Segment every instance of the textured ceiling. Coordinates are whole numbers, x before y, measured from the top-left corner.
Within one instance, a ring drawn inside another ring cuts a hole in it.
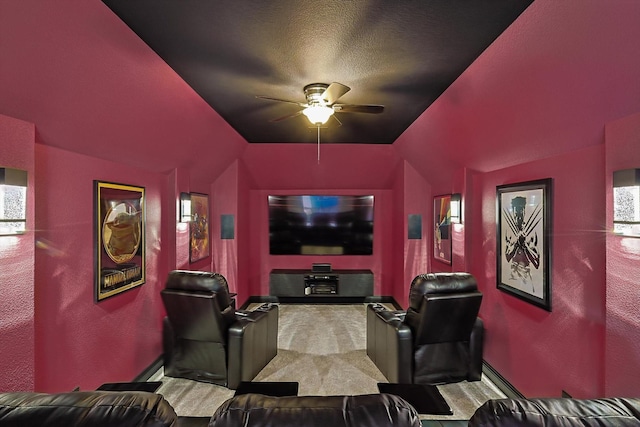
[[[336,113],[339,122],[331,119],[320,132],[323,143],[393,143],[402,133],[526,8],[533,0],[423,0],[409,1],[331,0],[323,1],[271,0],[267,2],[228,0],[103,0],[128,26],[162,58],[218,113],[249,142],[316,142],[317,132],[302,115],[278,122],[270,121],[297,112],[300,106],[255,98],[260,95],[305,103],[303,88],[306,84],[339,82],[352,88],[339,101],[350,104],[381,104],[385,106],[383,114]]]

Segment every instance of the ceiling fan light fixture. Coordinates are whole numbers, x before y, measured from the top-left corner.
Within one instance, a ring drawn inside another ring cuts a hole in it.
[[[305,108],[302,112],[309,120],[312,124],[317,125],[325,124],[328,120],[334,113],[333,109],[329,107],[320,105],[313,105]]]

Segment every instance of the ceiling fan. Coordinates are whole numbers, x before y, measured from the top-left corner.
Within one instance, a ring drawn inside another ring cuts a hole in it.
[[[333,116],[336,121],[341,125],[340,120],[335,117],[333,113],[361,113],[378,114],[384,111],[384,105],[369,105],[343,104],[337,103],[338,99],[350,91],[349,87],[340,83],[334,82],[330,84],[320,83],[313,83],[304,87],[304,92],[307,103],[305,103],[281,99],[265,96],[255,96],[258,98],[273,101],[295,104],[303,108],[297,112],[271,120],[271,122],[278,122],[304,114],[314,126],[319,126],[324,124]]]

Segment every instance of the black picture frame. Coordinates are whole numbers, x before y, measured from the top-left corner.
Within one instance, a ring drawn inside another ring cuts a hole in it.
[[[96,303],[97,302],[144,284],[146,271],[145,248],[146,237],[145,232],[145,188],[136,186],[94,180],[94,222],[95,276],[94,283]]]
[[[500,290],[551,312],[552,306],[550,277],[552,213],[552,178],[496,186],[497,259],[497,288]]]
[[[451,214],[451,194],[434,196],[434,203],[433,256],[434,259],[443,263],[452,265],[452,237]]]

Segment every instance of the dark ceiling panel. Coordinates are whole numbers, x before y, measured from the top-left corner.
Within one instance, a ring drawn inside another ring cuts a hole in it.
[[[222,0],[103,0],[132,30],[156,52],[218,113],[249,142],[316,142],[317,132],[302,114],[276,123],[270,121],[294,113],[302,108],[293,104],[257,99],[256,94],[305,103],[303,88],[306,84],[339,82],[352,88],[338,102],[351,104],[380,104],[386,107],[382,114],[335,113],[340,122],[331,119],[321,131],[323,143],[393,143],[438,97],[526,8],[533,0],[417,0],[413,1],[333,0],[319,1],[281,0],[259,1]]]

